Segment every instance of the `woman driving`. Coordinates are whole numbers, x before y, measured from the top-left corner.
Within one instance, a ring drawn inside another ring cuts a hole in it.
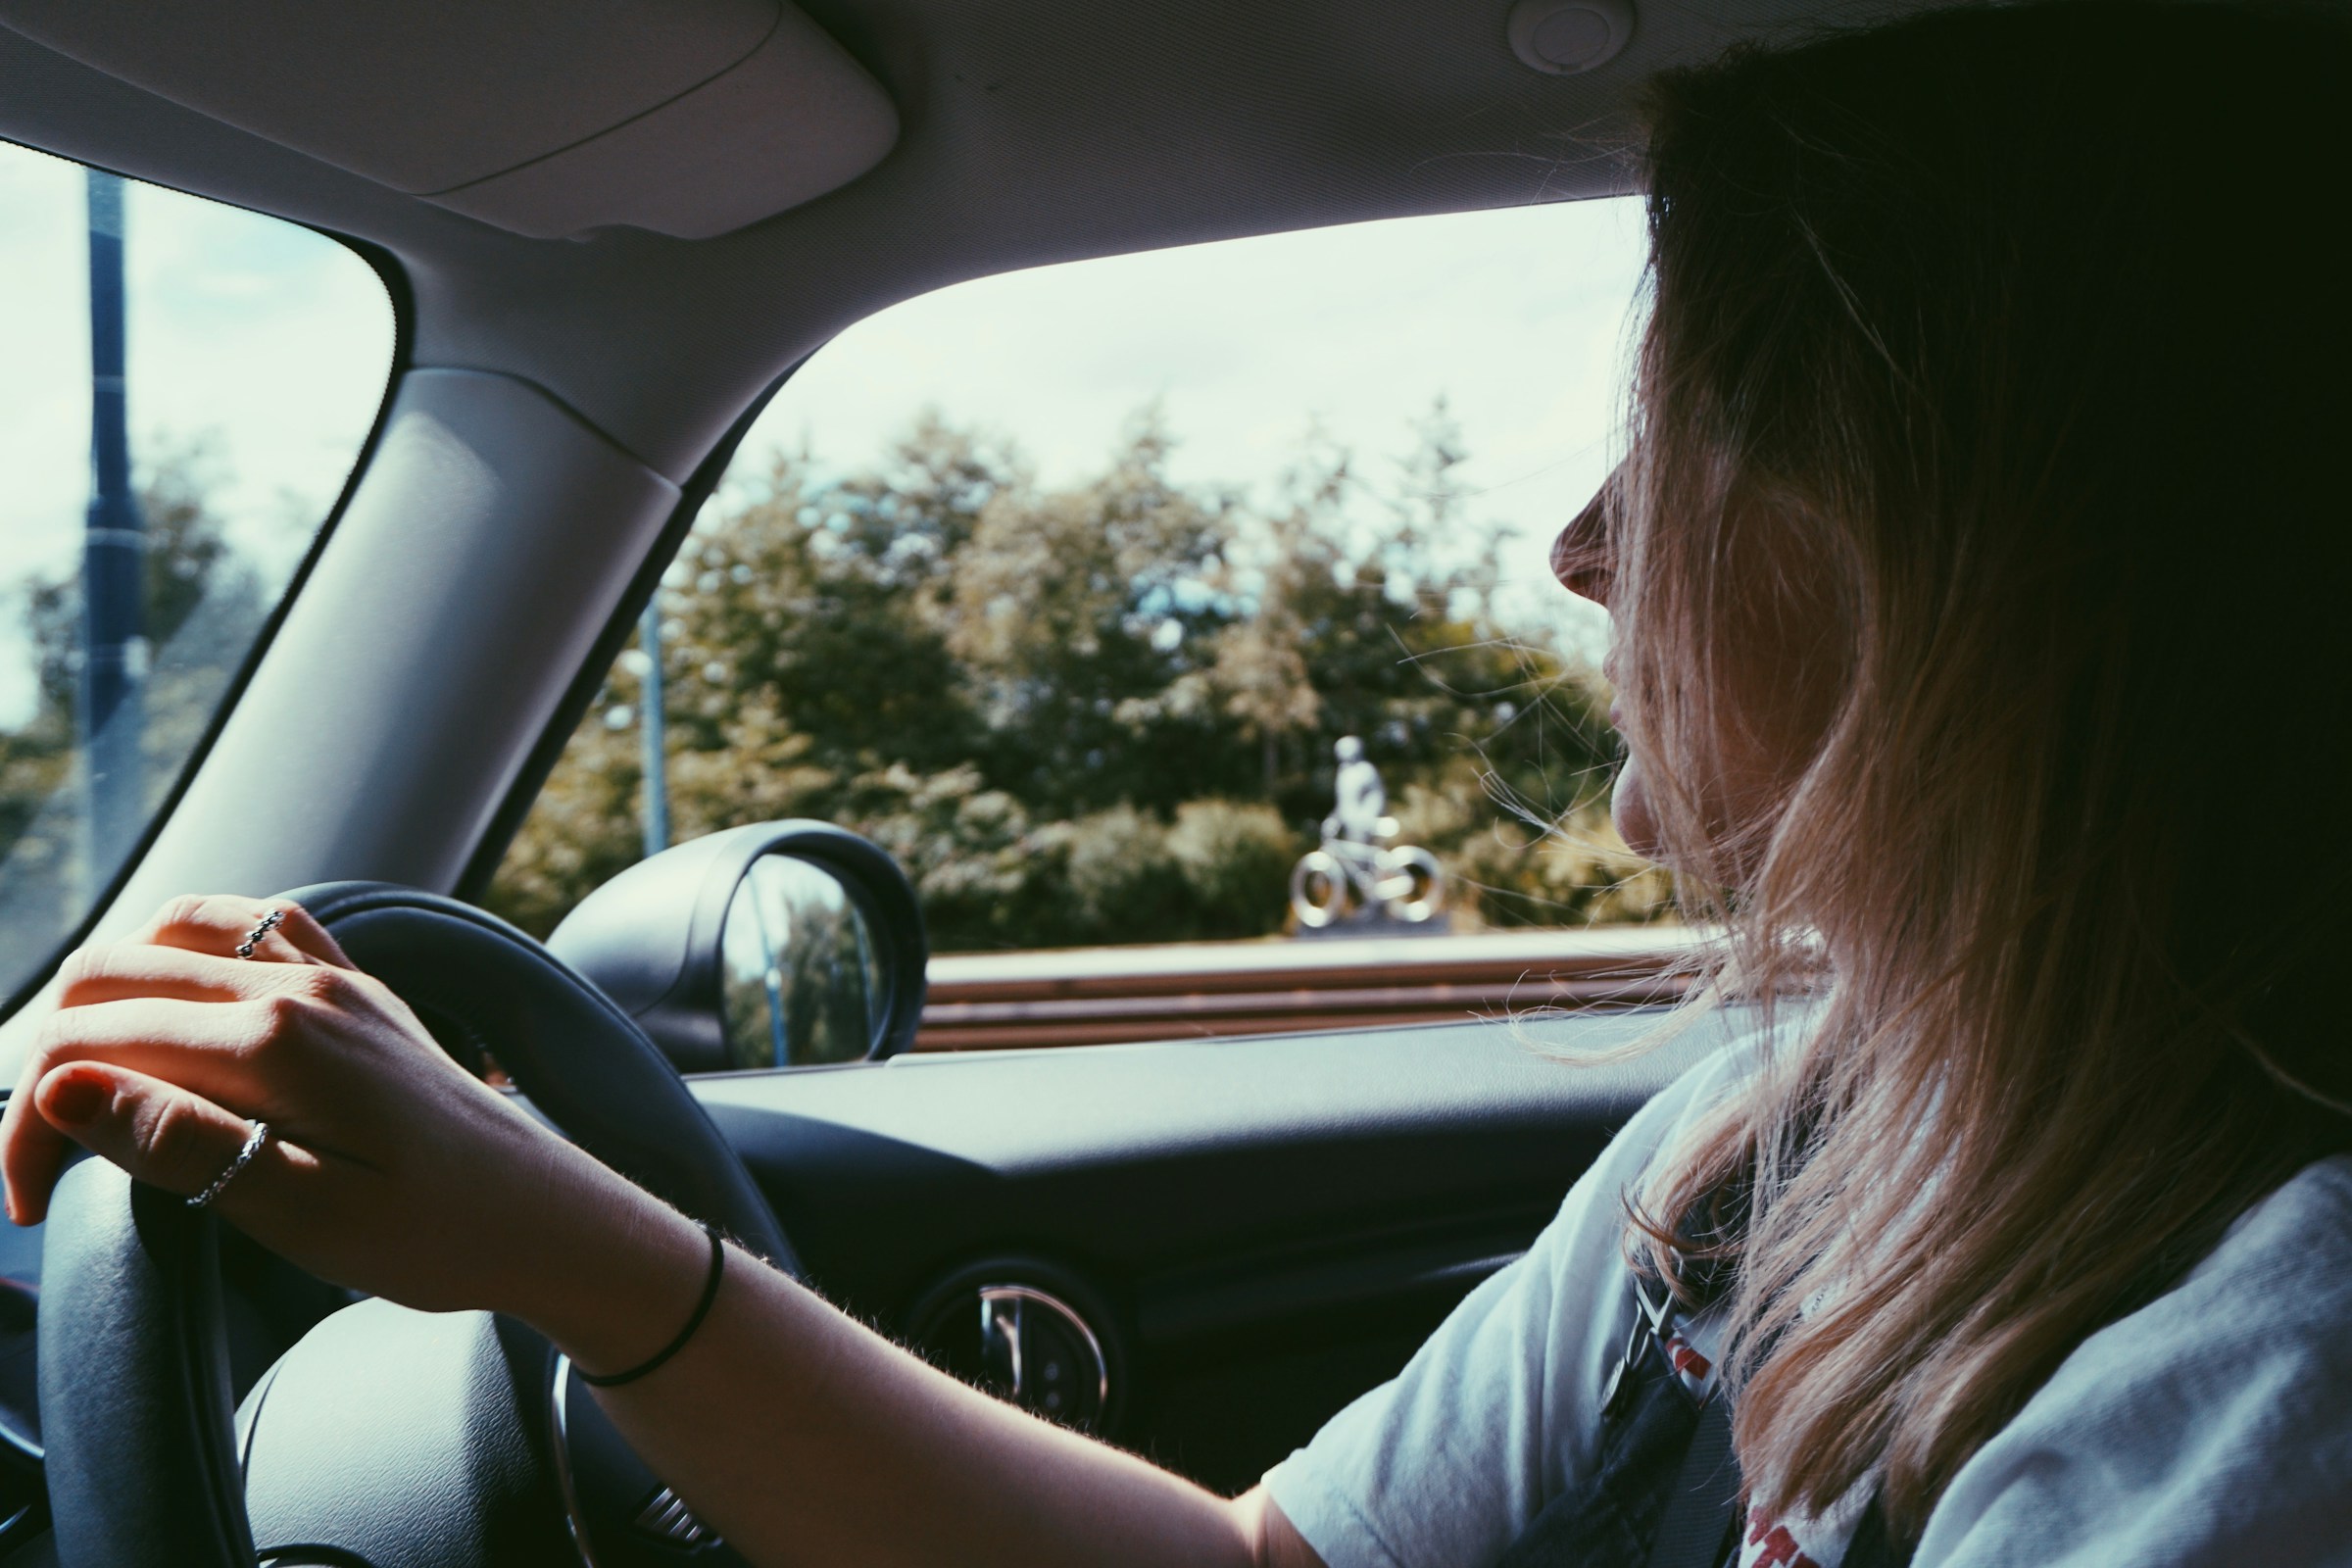
[[[192,1199],[318,1276],[422,1309],[492,1308],[530,1323],[571,1356],[641,1454],[733,1546],[756,1563],[1381,1565],[2352,1563],[2352,1075],[2329,960],[2346,950],[2347,836],[2336,819],[2351,681],[2352,518],[2338,460],[2352,417],[2352,292],[2321,220],[2352,164],[2352,49],[2336,20],[2220,7],[2081,2],[1960,11],[1729,59],[1653,84],[1642,163],[1652,254],[1625,464],[1555,547],[1560,581],[1612,612],[1623,835],[1676,871],[1687,909],[1724,932],[1706,1005],[1737,1002],[1753,1026],[1629,1123],[1524,1258],[1476,1289],[1396,1379],[1363,1396],[1245,1496],[1228,1499],[957,1384],[595,1161],[466,1072],[300,908],[230,896],[178,899],[133,938],[73,956],[0,1131],[11,1218],[37,1222],[71,1143]]]

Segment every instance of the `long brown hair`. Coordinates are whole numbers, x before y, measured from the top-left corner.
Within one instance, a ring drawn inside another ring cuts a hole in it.
[[[1892,1521],[1915,1531],[1957,1470],[2086,1334],[2158,1290],[2300,1163],[2346,1141],[2351,1056],[2327,996],[2348,933],[2344,759],[2352,668],[2352,274],[2332,237],[2352,168],[2346,37],[2333,24],[2193,5],[2077,3],[1961,10],[1664,77],[1656,86],[1647,148],[1653,304],[1638,363],[1631,453],[1613,508],[1620,675],[1661,836],[1693,903],[1726,924],[1729,967],[1754,995],[1827,960],[1827,998],[1775,1019],[1758,1078],[1669,1156],[1638,1198],[1629,1242],[1640,1263],[1684,1280],[1695,1261],[1733,1266],[1731,1354],[1742,1469],[1760,1505],[1823,1508],[1874,1474]],[[1793,785],[1727,820],[1701,783],[1722,773],[1742,637],[1762,602],[1809,607],[1838,694]]]

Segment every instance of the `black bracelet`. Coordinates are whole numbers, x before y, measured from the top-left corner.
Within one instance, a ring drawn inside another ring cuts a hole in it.
[[[708,1275],[701,1297],[685,1326],[666,1346],[647,1360],[632,1368],[609,1375],[595,1375],[580,1369],[575,1361],[572,1369],[582,1382],[593,1387],[606,1388],[626,1384],[641,1379],[662,1366],[683,1348],[703,1324],[717,1297],[723,1276],[724,1245],[720,1231],[709,1222],[698,1222],[710,1240],[711,1251]]]

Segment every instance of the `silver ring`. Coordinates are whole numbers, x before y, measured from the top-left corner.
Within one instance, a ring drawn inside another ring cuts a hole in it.
[[[207,1187],[199,1194],[186,1200],[187,1206],[193,1210],[208,1207],[253,1160],[259,1153],[270,1135],[269,1123],[255,1120],[252,1124],[253,1130],[230,1164]]]
[[[235,948],[235,956],[240,959],[250,959],[254,957],[256,947],[267,935],[282,923],[286,913],[285,908],[270,908]]]

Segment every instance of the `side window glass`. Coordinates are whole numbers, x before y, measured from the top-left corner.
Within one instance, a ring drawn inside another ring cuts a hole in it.
[[[875,837],[910,871],[942,955],[1268,938],[1311,928],[1462,933],[1652,919],[1666,907],[1664,879],[1628,855],[1607,824],[1604,787],[1617,751],[1596,667],[1606,626],[1548,579],[1545,547],[1610,465],[1643,247],[1634,203],[1585,203],[1378,223],[1089,262],[976,281],[899,306],[845,331],[782,388],[664,578],[657,609],[575,734],[493,886],[491,906],[539,933],[646,847],[761,818],[819,816]]]
[[[297,225],[102,173],[24,148],[0,147],[0,1005],[18,997],[80,926],[175,788],[345,482],[384,395],[395,331],[390,300],[370,269],[345,246]]]

